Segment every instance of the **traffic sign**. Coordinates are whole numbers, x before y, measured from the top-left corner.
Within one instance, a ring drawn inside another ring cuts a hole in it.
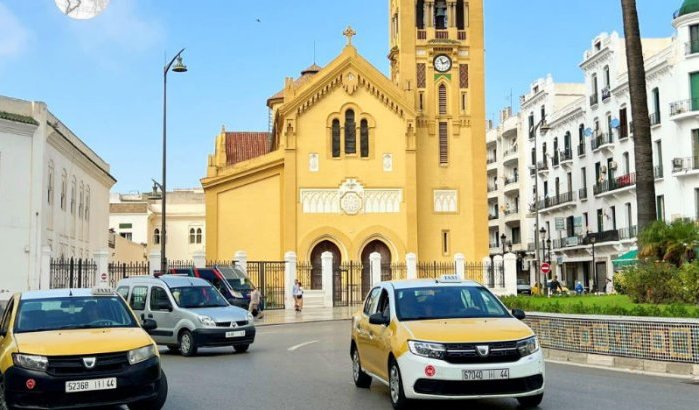
[[[549,263],[544,262],[544,263],[541,264],[541,271],[543,274],[547,274],[551,272],[551,267]]]
[[[106,282],[108,280],[108,276],[107,273],[102,273],[100,277],[101,281]]]

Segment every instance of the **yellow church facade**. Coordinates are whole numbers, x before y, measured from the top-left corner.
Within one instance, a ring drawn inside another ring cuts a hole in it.
[[[383,262],[404,261],[407,253],[414,253],[421,261],[452,261],[457,253],[477,262],[488,253],[484,92],[483,19],[482,0],[389,0],[391,77],[387,77],[359,54],[352,44],[354,30],[346,29],[347,45],[338,56],[325,67],[311,66],[296,80],[288,78],[281,92],[267,100],[274,117],[273,132],[222,132],[216,138],[214,154],[209,157],[207,176],[201,180],[206,196],[207,258],[213,260],[230,259],[236,251],[245,250],[250,260],[282,260],[287,251],[295,252],[299,261],[319,262],[322,252],[332,252],[335,261],[368,261],[369,253],[380,252]]]

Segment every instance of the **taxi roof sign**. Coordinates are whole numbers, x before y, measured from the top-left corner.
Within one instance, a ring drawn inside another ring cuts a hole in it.
[[[462,282],[462,280],[458,275],[454,274],[445,274],[440,277],[439,282],[451,283],[458,282]]]
[[[96,286],[98,287],[93,287],[91,290],[92,295],[97,296],[110,296],[114,294],[114,291],[110,288],[106,287],[102,287]]]

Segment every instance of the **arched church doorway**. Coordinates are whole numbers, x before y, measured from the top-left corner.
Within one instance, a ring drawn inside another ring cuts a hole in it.
[[[382,240],[373,240],[366,245],[362,251],[361,255],[362,267],[362,296],[366,295],[369,291],[371,286],[371,278],[370,255],[375,252],[379,253],[381,256],[381,264],[384,266],[390,266],[391,260],[391,253],[389,248]]]
[[[323,240],[314,247],[311,253],[311,263],[312,267],[311,272],[311,280],[310,289],[317,290],[322,289],[322,261],[321,257],[324,252],[331,252],[333,255],[333,270],[334,272],[341,262],[341,252],[337,245],[328,240]],[[303,284],[304,286],[308,286],[308,284]]]

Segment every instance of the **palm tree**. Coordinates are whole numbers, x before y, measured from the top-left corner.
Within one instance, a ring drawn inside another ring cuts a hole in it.
[[[664,261],[679,267],[686,262],[691,262],[693,259],[694,250],[699,244],[699,228],[696,223],[679,219],[669,224],[662,221],[655,221],[639,234],[639,256],[642,258],[648,258],[654,261]]]
[[[628,77],[633,123],[634,146],[636,177],[636,193],[638,229],[642,230],[655,221],[657,217],[655,201],[655,191],[652,154],[652,146],[648,106],[645,71],[637,9],[635,0],[621,0],[623,14],[628,72]]]

